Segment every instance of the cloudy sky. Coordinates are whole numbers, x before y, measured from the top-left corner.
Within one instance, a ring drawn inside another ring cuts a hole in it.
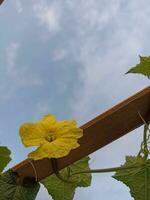
[[[40,119],[44,114],[51,113],[55,115],[59,120],[68,119],[75,119],[79,126],[131,95],[149,85],[149,80],[143,76],[137,75],[123,75],[127,70],[139,62],[138,55],[150,56],[150,47],[149,43],[150,29],[150,2],[147,0],[85,0],[30,0],[26,1],[22,0],[6,0],[0,8],[0,111],[1,115],[0,126],[0,144],[8,146],[12,151],[13,160],[8,167],[10,167],[26,158],[27,154],[30,150],[23,147],[18,136],[18,129],[21,124],[27,121],[34,121]],[[142,134],[142,128],[141,128],[125,136],[91,155],[91,159],[90,164],[92,168],[97,168],[117,166],[124,162],[125,155],[135,155],[138,151]],[[112,173],[106,174],[97,174],[93,175],[92,186],[85,189],[78,189],[73,200],[95,200],[100,199],[111,200],[131,200],[128,189],[122,184],[111,178]],[[48,200],[49,198],[46,191],[42,188],[36,200]]]

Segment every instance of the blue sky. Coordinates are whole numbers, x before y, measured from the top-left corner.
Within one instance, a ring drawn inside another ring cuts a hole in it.
[[[40,119],[44,114],[51,113],[55,115],[59,120],[66,119],[75,119],[79,126],[131,95],[149,85],[149,80],[143,76],[137,75],[123,75],[127,70],[139,62],[138,55],[150,56],[150,50],[149,40],[150,30],[150,4],[148,0],[141,1],[139,0],[114,0],[110,1],[104,0],[32,0],[6,0],[0,8],[0,111],[1,115],[0,126],[0,144],[8,146],[12,151],[13,161],[9,167],[25,159],[27,154],[30,150],[23,147],[18,136],[18,129],[21,124],[27,121],[34,121]],[[117,166],[123,163],[125,155],[136,154],[138,151],[142,130],[141,128],[116,141],[91,155],[91,159],[90,164],[92,168]],[[74,199],[77,200],[93,200],[102,199],[121,200],[131,200],[127,187],[111,178],[111,174],[93,175],[92,187],[84,189],[78,189]],[[39,194],[36,200],[46,200],[50,199],[44,189],[41,189]]]

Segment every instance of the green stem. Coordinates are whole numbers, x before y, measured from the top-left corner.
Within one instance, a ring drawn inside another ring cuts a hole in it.
[[[144,158],[147,159],[149,153],[147,143],[147,129],[148,131],[147,125],[144,125],[144,137],[143,135],[144,139],[143,137],[144,145]]]
[[[140,113],[139,111],[138,113],[139,115],[144,124],[144,129],[143,138],[143,142],[141,144],[141,148],[138,154],[138,156],[140,156],[142,152],[144,154],[144,158],[147,159],[149,154],[148,145],[147,145],[149,137],[148,135],[147,137],[147,131],[149,131],[150,132],[149,126],[150,120],[150,114],[148,117],[147,123],[141,114]]]
[[[64,182],[69,183],[74,183],[68,180],[63,178],[59,172],[57,163],[57,159],[55,158],[51,158],[52,170],[53,168],[54,173],[57,177],[59,179]]]
[[[71,176],[83,173],[101,173],[110,172],[114,172],[124,170],[130,169],[137,168],[141,167],[143,165],[134,165],[136,166],[130,165],[132,166],[124,167],[116,167],[110,168],[98,169],[88,170],[77,172],[72,174]]]

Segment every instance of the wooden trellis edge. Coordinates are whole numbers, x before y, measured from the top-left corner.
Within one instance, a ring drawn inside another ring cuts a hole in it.
[[[62,169],[76,161],[92,153],[106,145],[110,143],[124,135],[142,125],[143,123],[138,113],[139,111],[146,120],[150,111],[150,87],[148,87],[132,96],[118,104],[102,114],[80,127],[83,129],[83,137],[79,141],[80,147],[76,149],[71,151],[69,155],[58,160],[58,169]],[[30,159],[26,159],[12,168],[13,171],[15,172],[23,179],[26,177],[36,177],[35,170],[36,169],[38,180],[40,180],[48,176],[53,173],[50,159],[44,159],[36,161],[32,161],[33,163],[31,165]]]

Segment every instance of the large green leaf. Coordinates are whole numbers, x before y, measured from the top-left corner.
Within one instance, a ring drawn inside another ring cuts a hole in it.
[[[127,185],[130,189],[131,196],[136,200],[149,200],[150,198],[150,160],[143,160],[145,159],[141,157],[127,156],[126,158],[126,162],[122,167],[134,166],[141,165],[140,167],[130,169],[126,169],[115,172],[117,173],[112,177],[122,182]]]
[[[142,74],[148,77],[149,79],[150,77],[150,57],[144,57],[140,56],[140,63],[136,65],[136,66],[131,68],[126,74],[129,73],[137,73]]]
[[[90,170],[88,163],[89,159],[89,157],[86,157],[78,161],[66,168],[60,171],[60,175],[66,180],[70,181],[70,183],[61,181],[56,175],[53,174],[40,182],[47,188],[48,192],[53,198],[55,200],[72,200],[74,196],[75,192],[75,189],[80,186],[81,187],[86,187],[90,186],[91,182],[91,175],[90,173],[80,174],[75,175],[71,176],[71,175],[80,171],[89,170]],[[67,176],[70,175],[69,177]]]
[[[32,182],[23,185],[23,186],[17,183],[17,176],[10,170],[0,176],[0,200],[33,200],[35,199],[40,187],[38,183]]]
[[[11,160],[10,156],[11,152],[7,147],[1,146],[0,149],[0,171],[1,173],[10,161]]]

